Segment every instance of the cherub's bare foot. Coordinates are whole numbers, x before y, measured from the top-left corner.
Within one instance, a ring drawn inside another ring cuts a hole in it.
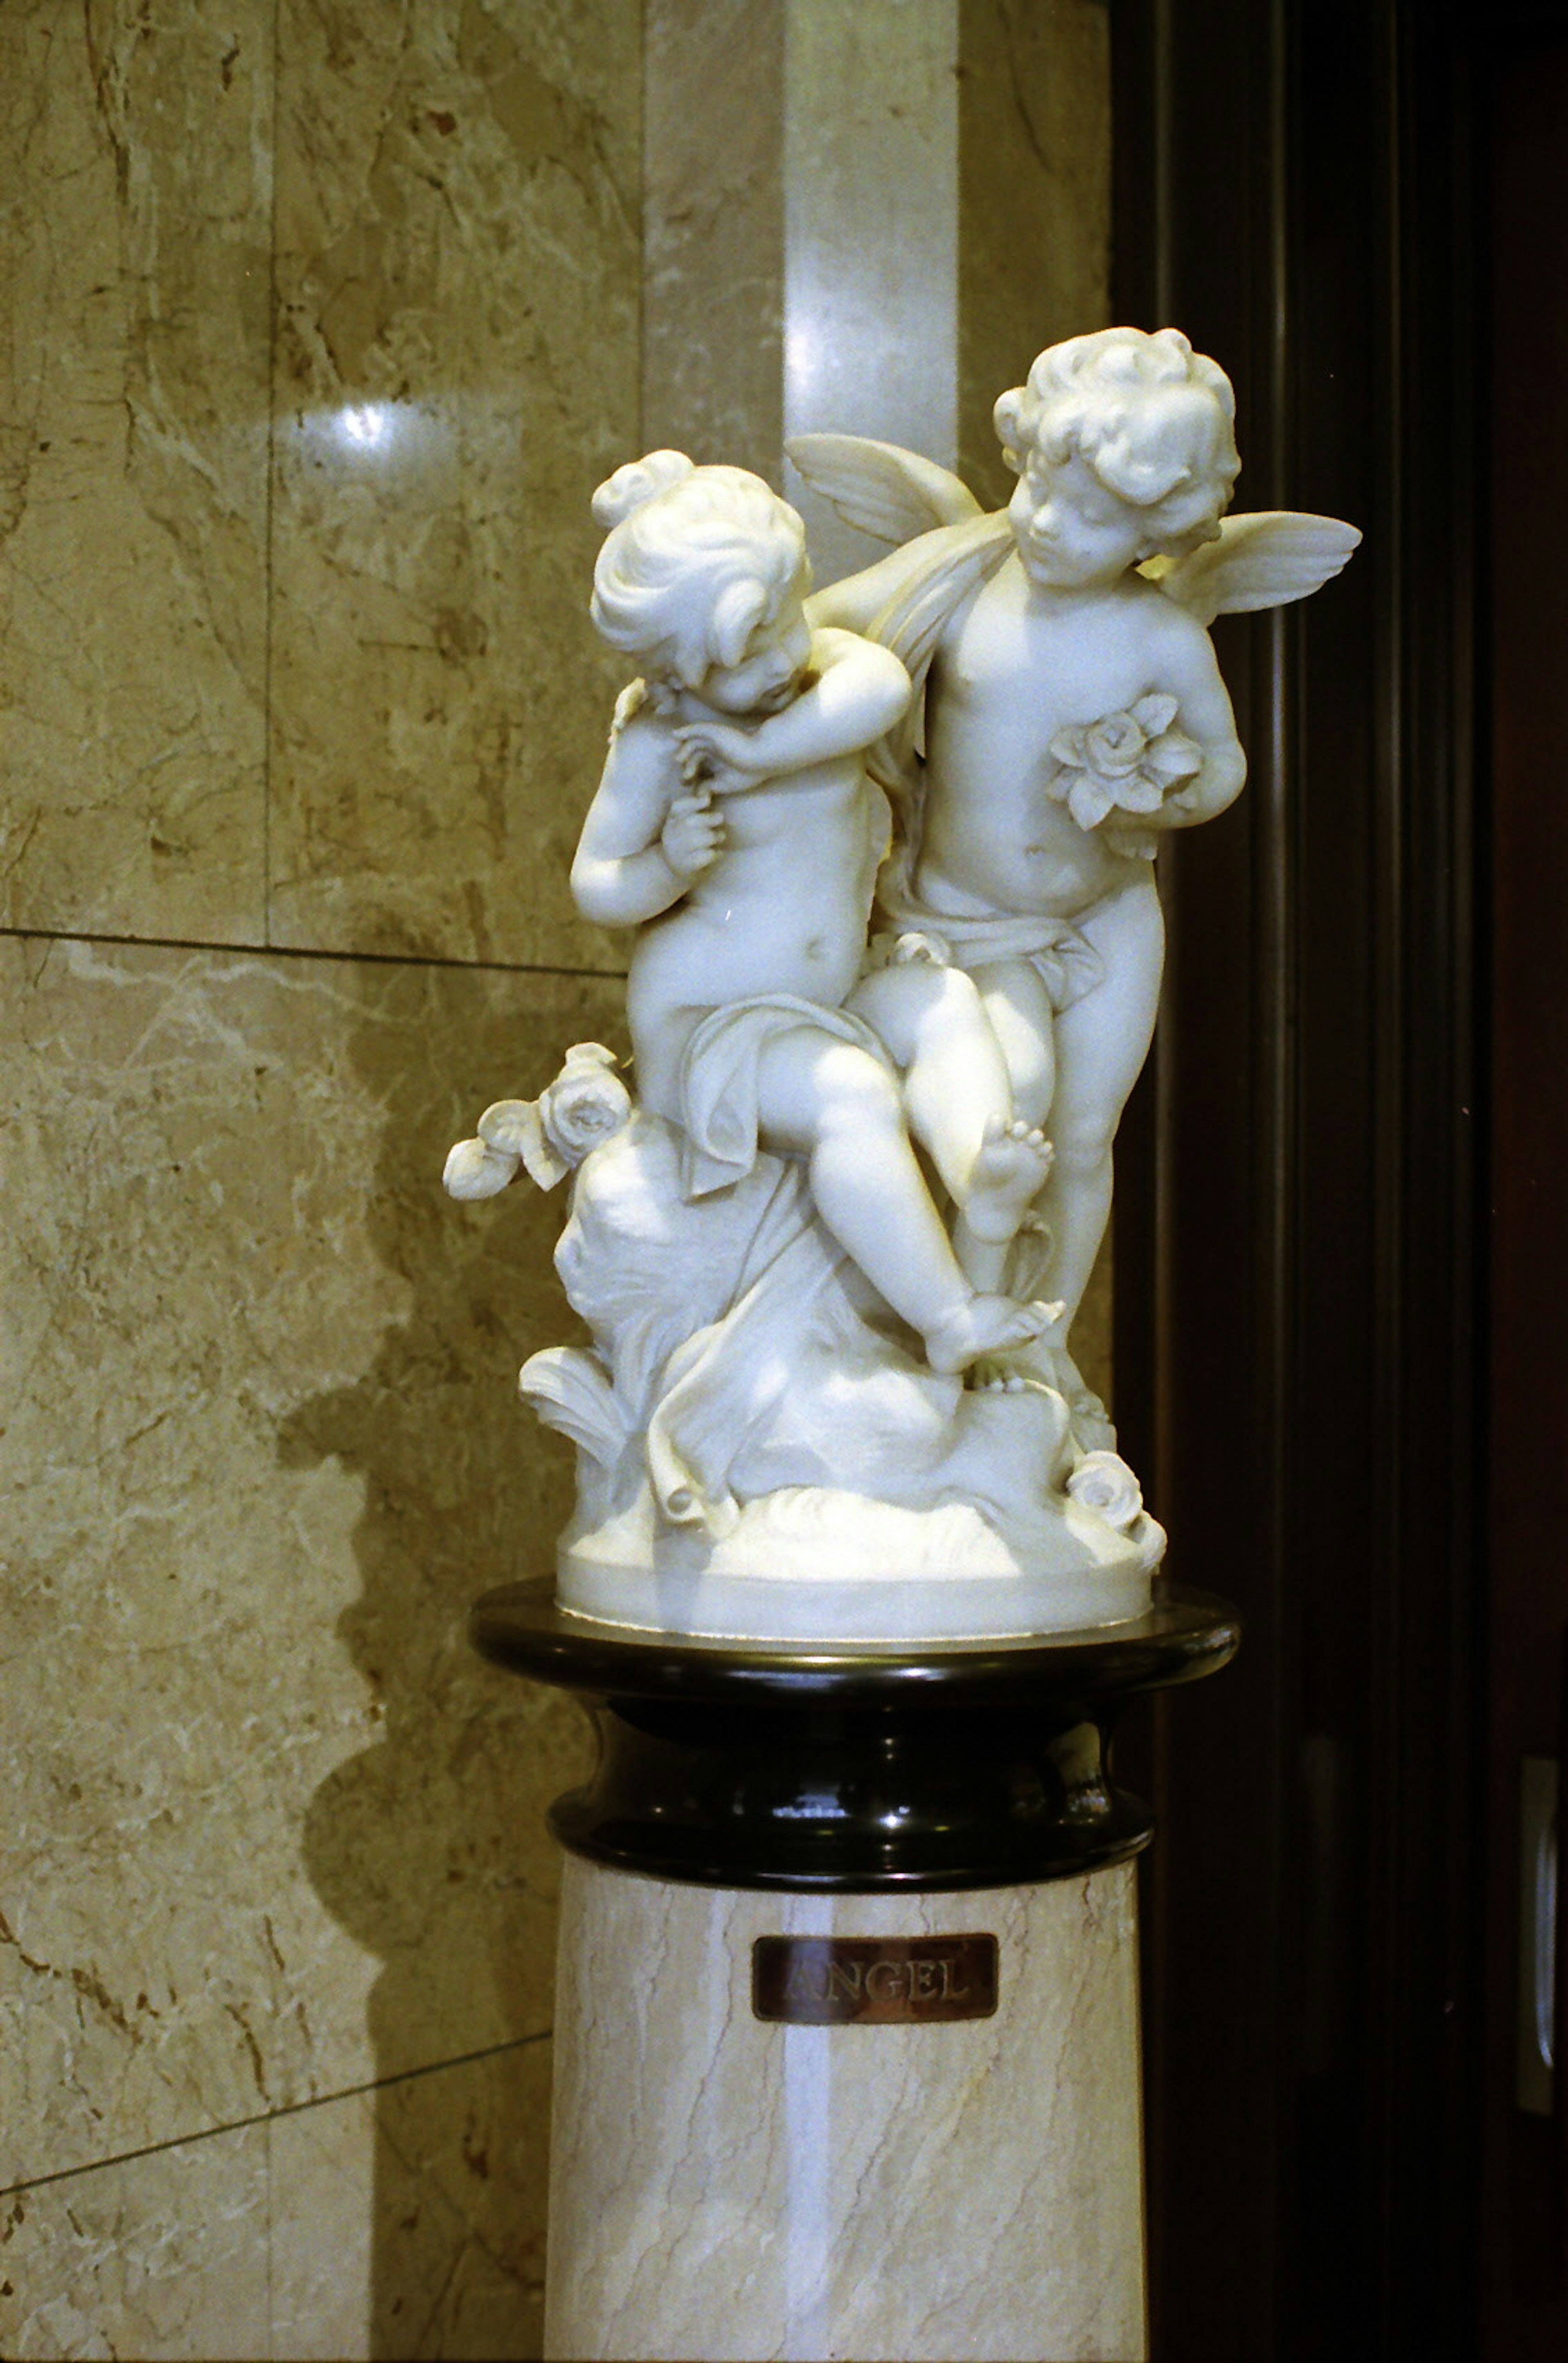
[[[927,1333],[925,1343],[931,1369],[944,1374],[957,1374],[984,1356],[1003,1353],[1009,1348],[1022,1346],[1040,1335],[1054,1315],[1055,1308],[1041,1304],[1022,1304],[1004,1296],[975,1294]]]
[[[1040,1193],[1050,1172],[1053,1151],[1041,1131],[1020,1121],[1007,1125],[994,1117],[989,1123],[974,1161],[962,1210],[964,1221],[975,1238],[991,1243],[1006,1243],[1016,1235],[1029,1205]]]
[[[1031,1308],[1047,1315],[1047,1329],[1022,1346],[978,1356],[966,1372],[968,1386],[976,1391],[1018,1392],[1054,1385],[1054,1359],[1045,1343],[1051,1326],[1059,1319],[1064,1308],[1061,1304],[1037,1304]]]

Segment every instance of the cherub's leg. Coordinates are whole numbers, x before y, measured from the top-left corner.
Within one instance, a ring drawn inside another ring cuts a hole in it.
[[[984,1015],[1005,1059],[1016,1116],[1053,1134],[1056,1077],[1055,1029],[1058,1021],[1042,977],[1032,963],[1019,959],[979,964],[973,973]]]
[[[1045,1326],[1045,1310],[975,1291],[959,1267],[909,1143],[895,1081],[868,1051],[803,1025],[770,1042],[759,1063],[759,1125],[765,1145],[806,1156],[814,1199],[828,1228],[896,1312],[922,1335],[933,1368],[956,1372],[979,1357],[1036,1337]]]
[[[1050,1167],[1050,1148],[1040,1130],[1013,1117],[1013,1096],[1006,1062],[973,981],[961,971],[923,961],[899,962],[864,977],[847,1004],[867,1020],[905,1073],[904,1103],[910,1128],[928,1151],[957,1211],[952,1247],[963,1272],[977,1288],[999,1287],[1008,1248],[1029,1206],[1042,1188]]]
[[[1088,1281],[1109,1215],[1112,1188],[1112,1147],[1121,1111],[1147,1057],[1157,1011],[1163,954],[1162,920],[1153,878],[1149,875],[1097,907],[1078,923],[1104,965],[1102,980],[1056,1018],[1057,1080],[1050,1124],[1056,1158],[1041,1206],[1053,1237],[1048,1288],[1066,1307],[1054,1333],[1063,1343]]]

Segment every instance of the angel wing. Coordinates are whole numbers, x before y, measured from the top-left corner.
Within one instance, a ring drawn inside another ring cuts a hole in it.
[[[885,543],[900,545],[938,527],[963,524],[980,514],[980,504],[954,473],[917,453],[887,443],[849,435],[813,432],[788,438],[784,450],[806,483],[828,501],[845,522]]]
[[[905,562],[896,583],[888,585],[890,594],[866,627],[867,636],[893,650],[917,682],[923,678],[943,627],[968,595],[999,566],[1012,546],[1011,529],[1005,513],[984,515],[976,509],[964,523],[926,535],[899,553]],[[878,567],[879,577],[888,561]]]
[[[1253,611],[1292,603],[1311,594],[1340,572],[1362,538],[1359,529],[1340,520],[1295,512],[1255,512],[1223,519],[1218,538],[1203,544],[1184,559],[1155,558],[1139,570],[1207,627],[1219,613]]]

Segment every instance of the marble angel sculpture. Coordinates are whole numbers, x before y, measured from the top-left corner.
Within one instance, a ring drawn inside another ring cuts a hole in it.
[[[865,750],[905,713],[911,683],[898,659],[869,639],[807,621],[808,569],[800,518],[757,477],[662,452],[617,472],[595,497],[595,517],[611,527],[596,568],[593,616],[603,636],[645,668],[617,707],[609,753],[572,871],[573,893],[585,917],[637,928],[626,1004],[640,1103],[680,1126],[686,1194],[697,1196],[744,1176],[761,1148],[802,1159],[818,1218],[886,1302],[920,1337],[932,1369],[950,1372],[1040,1334],[1047,1314],[982,1292],[966,1272],[1010,1237],[1049,1170],[1044,1137],[1014,1121],[1006,1064],[973,984],[961,971],[905,963],[862,978],[874,882],[888,841],[888,804],[865,769]],[[956,1208],[956,1251],[916,1157],[915,1140],[926,1148]]]
[[[912,455],[843,438],[806,438],[796,457],[854,518],[909,545],[852,582],[813,594],[800,517],[757,477],[660,451],[620,470],[598,492],[594,622],[640,670],[621,695],[571,876],[584,915],[633,931],[628,987],[630,1084],[605,1046],[576,1044],[537,1099],[497,1102],[447,1162],[454,1196],[487,1197],[520,1174],[571,1192],[556,1266],[593,1344],[537,1352],[522,1370],[523,1394],[579,1448],[578,1506],[558,1557],[563,1606],[616,1625],[786,1642],[1006,1636],[1139,1614],[1164,1540],[1066,1351],[1066,1332],[1106,1218],[1110,1134],[1147,1046],[1160,971],[1159,913],[1148,858],[1158,830],[1206,817],[1238,793],[1245,769],[1198,607],[1298,596],[1342,561],[1354,535],[1319,521],[1266,519],[1203,566],[1237,471],[1227,381],[1176,337],[1115,332],[1047,353],[997,415],[1021,483],[1009,517],[984,518],[957,480]]]
[[[1229,381],[1179,332],[1111,328],[1051,347],[995,407],[995,427],[1018,486],[1006,511],[987,515],[958,479],[918,455],[860,438],[824,435],[795,438],[789,449],[799,471],[851,524],[902,547],[889,559],[817,594],[813,616],[887,644],[915,676],[917,695],[872,761],[897,815],[896,843],[878,885],[884,926],[919,932],[974,981],[1007,1063],[1017,1117],[1048,1132],[1054,1154],[1035,1224],[1022,1227],[1006,1285],[1062,1306],[1049,1332],[1008,1359],[1065,1390],[1082,1441],[1109,1444],[1112,1433],[1070,1359],[1066,1342],[1107,1224],[1115,1132],[1153,1035],[1164,935],[1151,860],[1162,836],[1220,814],[1241,790],[1247,768],[1207,629],[1218,613],[1270,607],[1308,595],[1339,571],[1362,537],[1340,521],[1287,512],[1226,516],[1239,467]]]

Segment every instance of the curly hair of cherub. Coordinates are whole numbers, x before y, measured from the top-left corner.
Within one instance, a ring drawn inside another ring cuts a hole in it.
[[[608,533],[596,560],[591,614],[598,631],[614,647],[637,657],[650,671],[695,687],[713,665],[736,665],[756,627],[776,610],[791,590],[810,584],[804,527],[796,512],[755,474],[729,466],[696,466],[679,451],[661,450],[622,467],[594,494],[593,514]]]
[[[1107,489],[1137,507],[1160,509],[1166,534],[1180,534],[1213,525],[1227,507],[1240,463],[1234,438],[1235,401],[1229,381],[1216,362],[1194,351],[1184,334],[1169,328],[1151,333],[1119,327],[1075,338],[1042,351],[1031,366],[1026,385],[1001,395],[994,420],[1009,466],[1022,473],[1031,449],[1056,465],[1078,453]]]

